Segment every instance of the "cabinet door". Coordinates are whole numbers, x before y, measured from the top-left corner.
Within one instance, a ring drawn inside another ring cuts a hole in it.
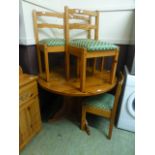
[[[38,97],[37,97],[33,100],[32,100],[31,104],[27,107],[28,111],[27,113],[28,121],[29,121],[30,131],[32,134],[36,132],[40,129],[41,126],[41,122],[40,111]]]
[[[19,130],[19,145],[22,145],[23,141],[23,139],[20,129]]]
[[[36,96],[35,98],[30,101],[27,103],[26,103],[20,107],[20,123],[19,121],[20,127],[20,143],[21,145],[25,145],[40,129],[41,125],[41,122],[40,113],[38,99]]]
[[[20,136],[21,142],[23,142],[28,138],[30,134],[29,133],[29,123],[27,119],[27,109],[25,108],[21,110],[20,111],[20,118],[19,123],[20,127],[19,132],[20,130]]]

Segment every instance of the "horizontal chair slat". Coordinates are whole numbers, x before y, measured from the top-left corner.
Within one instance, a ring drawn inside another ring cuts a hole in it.
[[[87,15],[92,16],[97,16],[97,12],[93,11],[82,10],[78,9],[70,9],[68,10],[70,14],[74,14],[75,13]]]
[[[102,56],[106,57],[109,56],[107,57],[111,56],[115,56],[116,55],[116,51],[114,50],[110,51],[103,51],[102,53],[102,51],[88,52],[87,51],[86,57],[89,58],[102,57]]]
[[[73,14],[74,15],[69,15],[69,18],[72,19],[81,19],[87,21],[89,21],[89,18],[88,17],[75,15]]]
[[[60,13],[48,12],[36,12],[36,15],[39,16],[52,16],[60,18],[64,18],[64,13]]]
[[[74,47],[70,45],[69,45],[68,49],[69,47],[69,53],[70,53],[76,56],[82,56],[80,55],[84,52],[84,48]]]
[[[64,29],[64,26],[62,25],[53,24],[49,24],[45,23],[46,24],[37,24],[37,27],[40,28],[55,28]]]
[[[95,114],[101,116],[103,116],[107,118],[110,118],[111,114],[111,111],[104,111],[93,107],[93,108],[85,106],[87,112],[90,113]]]
[[[85,30],[96,29],[96,26],[94,25],[88,24],[84,24],[72,23],[74,24],[69,24],[70,29],[81,29]]]

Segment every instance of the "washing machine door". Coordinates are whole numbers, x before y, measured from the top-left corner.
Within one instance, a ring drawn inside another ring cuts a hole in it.
[[[127,101],[127,109],[130,115],[134,118],[135,118],[135,93],[133,92],[129,97]]]

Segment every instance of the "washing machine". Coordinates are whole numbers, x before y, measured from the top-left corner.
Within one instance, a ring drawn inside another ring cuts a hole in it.
[[[124,73],[125,71],[125,81],[124,90],[122,96],[122,98],[120,106],[118,118],[117,122],[117,126],[118,128],[134,132],[135,130],[135,75],[131,75],[129,72],[127,67],[125,66]]]

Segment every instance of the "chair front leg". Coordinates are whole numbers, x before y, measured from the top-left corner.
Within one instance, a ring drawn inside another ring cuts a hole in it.
[[[81,53],[80,62],[81,66],[80,64],[80,71],[81,69],[80,76],[80,88],[81,92],[85,92],[85,88],[86,76],[86,67],[87,59],[85,55],[86,55],[86,53],[85,48]]]
[[[112,67],[110,78],[110,83],[112,84],[114,82],[115,78],[116,72],[118,61],[118,51],[116,49],[116,54],[115,54],[113,62]]]
[[[80,75],[80,59],[81,58],[77,57],[77,76],[79,79]]]
[[[45,45],[44,50],[45,61],[45,65],[46,79],[48,83],[50,79],[49,66],[48,53],[46,46]]]
[[[88,125],[88,121],[86,119],[85,128],[85,129],[88,135],[90,135],[90,130]]]
[[[38,60],[39,70],[39,74],[42,75],[42,70],[41,57],[41,52],[39,48],[39,45],[35,45],[37,46],[37,52]]]
[[[93,63],[93,71],[92,69],[93,75],[95,73],[96,69],[97,58],[94,58]]]
[[[100,69],[101,73],[104,69],[104,57],[101,58],[101,64]]]
[[[82,106],[82,112],[81,125],[81,130],[85,130],[86,120],[86,111],[84,106]]]
[[[69,45],[66,49],[66,79],[69,80],[70,78],[70,55],[69,50],[70,52]]]
[[[114,123],[112,122],[114,122],[112,118],[110,121],[109,129],[108,138],[111,139],[112,135],[113,125]]]

